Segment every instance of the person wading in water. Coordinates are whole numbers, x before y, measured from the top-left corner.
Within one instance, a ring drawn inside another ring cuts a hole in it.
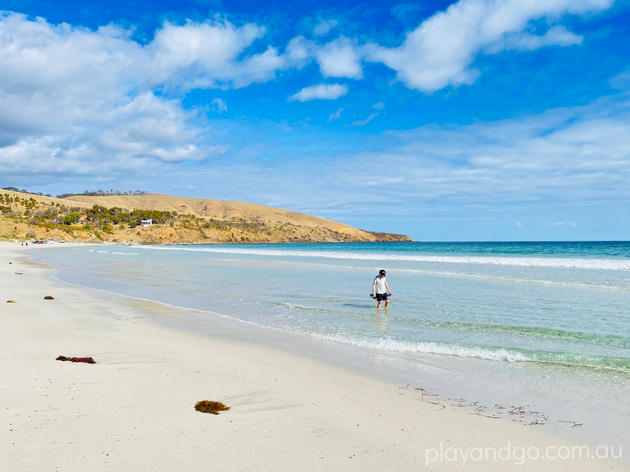
[[[388,307],[389,303],[388,297],[391,297],[391,292],[387,283],[386,278],[386,270],[381,269],[378,274],[375,278],[372,287],[372,298],[375,298],[377,301],[377,308],[381,308],[381,303],[384,299],[385,303],[385,307]]]

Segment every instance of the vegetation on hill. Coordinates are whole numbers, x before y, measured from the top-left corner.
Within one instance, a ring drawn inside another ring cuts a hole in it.
[[[130,191],[123,191],[114,189],[106,190],[98,189],[100,190],[90,191],[87,190],[80,194],[73,193],[65,194],[61,194],[56,197],[61,199],[76,195],[91,196],[131,196],[146,195],[148,192],[140,190]]]
[[[381,233],[371,233],[351,228],[357,233],[344,232],[334,225],[309,226],[300,223],[296,215],[296,220],[265,220],[258,216],[251,215],[247,217],[233,215],[222,218],[165,210],[111,207],[83,202],[43,197],[8,191],[0,191],[0,238],[29,238],[42,239],[55,238],[69,240],[127,242],[154,244],[161,243],[212,243],[333,242],[409,240],[406,236]],[[141,220],[152,220],[152,225],[148,227],[141,226]]]
[[[51,195],[50,194],[46,194],[39,192],[31,192],[25,189],[20,189],[16,187],[5,187],[1,189],[4,190],[11,191],[13,192],[30,194],[34,195],[51,197]]]

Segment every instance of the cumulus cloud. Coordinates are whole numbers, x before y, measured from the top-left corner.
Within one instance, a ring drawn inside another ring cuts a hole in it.
[[[289,97],[288,101],[298,101],[303,102],[318,99],[334,100],[348,93],[348,86],[337,84],[320,84],[318,85],[306,87],[295,94]]]
[[[265,34],[266,29],[253,23],[238,27],[226,21],[196,23],[189,20],[185,25],[177,25],[166,22],[156,33],[154,40],[143,49],[146,55],[151,79],[155,83],[168,83],[185,88],[205,88],[221,86],[243,87],[255,82],[266,81],[274,77],[276,71],[284,66],[285,62],[276,49],[270,45],[261,53],[240,57],[244,50]]]
[[[362,75],[361,57],[352,41],[346,38],[341,37],[316,49],[315,54],[316,59],[320,67],[321,73],[326,77],[343,77],[357,79],[362,78],[363,74]]]
[[[190,115],[182,110],[177,101],[160,99],[150,92],[145,92],[128,103],[107,110],[102,108],[102,113],[80,123],[76,122],[67,128],[51,134],[26,136],[8,145],[0,147],[0,172],[15,173],[28,169],[30,173],[68,174],[108,174],[126,172],[136,172],[159,163],[202,160],[226,152],[227,146],[207,144],[203,141],[200,130],[190,123]]]
[[[471,66],[476,56],[482,52],[491,53],[506,49],[533,49],[552,45],[565,46],[579,43],[582,38],[561,27],[552,27],[543,35],[535,35],[528,31],[533,21],[541,19],[554,20],[566,14],[584,14],[602,10],[612,5],[612,0],[586,0],[578,2],[571,0],[534,0],[526,2],[519,0],[461,0],[424,21],[415,29],[408,33],[403,43],[399,47],[389,48],[374,44],[367,45],[367,60],[379,62],[396,71],[398,78],[409,87],[426,92],[432,92],[448,86],[456,86],[472,83],[480,73]]]
[[[242,87],[251,83],[271,79],[277,70],[286,66],[287,60],[272,47],[262,48],[262,52],[248,54],[244,51],[265,34],[265,28],[254,24],[236,26],[226,21],[190,22],[180,25],[165,22],[156,32],[154,39],[144,46],[134,41],[129,30],[111,25],[92,30],[65,24],[52,24],[41,18],[31,19],[21,14],[6,12],[0,14],[0,69],[2,73],[0,84],[0,169],[5,172],[17,172],[28,168],[32,172],[63,172],[82,173],[137,169],[154,162],[199,161],[225,152],[227,148],[222,144],[209,142],[202,127],[195,120],[195,113],[182,110],[181,99],[168,99],[168,89],[185,90],[201,87]],[[228,108],[223,100],[215,99],[210,105],[220,113]],[[159,97],[154,91],[155,87],[162,88]]]
[[[301,66],[313,60],[317,62],[319,66],[321,74],[325,77],[340,77],[358,79],[363,78],[362,64],[363,52],[356,42],[348,38],[340,37],[325,44],[320,44],[314,41],[307,40],[303,37],[299,36],[290,41],[286,49],[284,56],[286,63],[297,67]]]

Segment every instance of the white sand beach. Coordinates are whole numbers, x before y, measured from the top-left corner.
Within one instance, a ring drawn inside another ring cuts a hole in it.
[[[2,412],[0,451],[0,471],[311,471],[407,471],[494,470],[579,471],[630,470],[615,459],[587,458],[571,443],[527,425],[478,415],[471,409],[443,407],[413,388],[405,388],[284,351],[166,328],[150,321],[151,314],[139,304],[125,303],[113,296],[110,301],[53,280],[47,267],[28,262],[19,243],[0,242],[0,401]],[[221,401],[231,408],[218,416],[196,412],[193,405],[200,400]],[[95,365],[56,361],[58,355],[94,357]],[[604,456],[604,451],[589,451]]]

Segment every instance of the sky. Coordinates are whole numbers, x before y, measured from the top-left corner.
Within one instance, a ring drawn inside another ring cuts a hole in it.
[[[422,241],[507,240],[630,240],[630,0],[479,0],[400,2],[317,2],[128,0],[124,2],[5,0],[0,2],[0,187],[13,186],[52,195],[98,189],[141,190],[181,196],[246,201],[313,214],[369,230],[403,233]]]

